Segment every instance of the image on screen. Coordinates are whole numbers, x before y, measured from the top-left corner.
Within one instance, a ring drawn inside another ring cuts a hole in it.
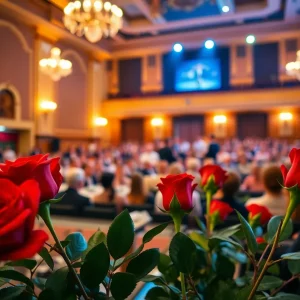
[[[175,86],[175,90],[178,92],[183,92],[205,90],[215,90],[221,88],[221,80],[220,63],[219,59],[199,59],[201,60],[185,61],[180,64],[176,71]]]

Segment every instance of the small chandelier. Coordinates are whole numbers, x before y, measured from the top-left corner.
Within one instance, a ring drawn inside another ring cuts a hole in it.
[[[300,82],[300,50],[298,50],[297,53],[297,57],[296,61],[292,62],[290,62],[287,64],[286,65],[286,73],[291,76],[296,77]]]
[[[122,27],[122,19],[123,13],[121,9],[117,6],[113,5],[109,2],[104,2],[100,0],[78,0],[72,1],[64,8],[64,17],[63,19],[65,27],[73,34],[75,34],[78,36],[85,36],[90,42],[94,43],[98,41],[103,37],[114,37]]]
[[[40,70],[45,74],[51,77],[53,81],[59,81],[62,77],[66,77],[72,73],[72,63],[68,60],[62,59],[60,58],[61,50],[55,47],[51,49],[51,54],[50,58],[41,59],[39,62]]]

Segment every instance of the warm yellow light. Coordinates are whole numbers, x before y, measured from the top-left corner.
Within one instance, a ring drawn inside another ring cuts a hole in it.
[[[48,112],[56,110],[57,106],[57,104],[55,102],[47,100],[44,100],[40,102],[40,109],[44,112]]]
[[[227,117],[224,115],[215,115],[213,119],[214,123],[219,124],[223,124],[227,122]]]
[[[153,118],[151,121],[151,125],[154,126],[159,127],[157,126],[162,126],[163,124],[163,119],[161,118]]]
[[[292,120],[293,115],[291,113],[287,112],[283,112],[279,114],[280,121],[281,120],[283,121]]]
[[[100,117],[96,117],[94,121],[95,125],[98,126],[104,127],[105,126],[108,124],[108,120],[106,118]]]

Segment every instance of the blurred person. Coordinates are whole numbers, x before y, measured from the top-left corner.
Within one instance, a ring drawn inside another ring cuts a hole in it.
[[[198,136],[196,140],[193,142],[192,147],[193,150],[196,157],[200,159],[204,158],[208,150],[208,146],[205,140],[200,136]]]
[[[194,181],[193,179],[193,184],[197,184],[199,187],[200,181],[200,175],[199,170],[201,166],[200,160],[198,158],[189,157],[186,161],[186,173],[195,177]]]
[[[238,211],[243,217],[247,219],[248,217],[248,212],[244,205],[237,200],[236,195],[239,190],[240,186],[240,180],[239,176],[235,173],[233,172],[229,172],[227,178],[224,183],[222,188],[214,195],[214,199],[218,199],[223,201],[227,203],[231,206],[231,208]]]
[[[75,156],[73,157],[71,157],[70,160],[70,167],[75,168],[81,168],[82,166],[81,159],[79,157]]]
[[[160,141],[159,146],[158,155],[159,153],[160,160],[166,160],[170,164],[176,161],[176,159],[173,154],[171,146],[171,141],[168,139],[165,140],[167,141]]]
[[[147,162],[147,163],[149,162],[152,166],[156,166],[156,165],[159,160],[159,154],[155,151],[154,150],[154,145],[151,143],[147,143],[144,150],[141,154],[139,158],[139,161],[143,164]]]
[[[130,159],[126,159],[123,163],[123,175],[128,178],[132,178],[130,177],[135,173],[137,169],[137,165],[135,160],[132,158],[128,158]]]
[[[241,177],[242,181],[250,174],[251,170],[251,163],[249,163],[245,154],[240,154],[242,155],[239,155],[237,163],[237,171]]]
[[[210,135],[210,140],[207,153],[206,156],[207,158],[211,158],[214,159],[215,162],[216,160],[217,155],[220,150],[220,146],[216,139],[215,135],[213,134]]]
[[[68,189],[64,192],[57,194],[57,198],[63,197],[61,201],[57,203],[63,205],[72,205],[76,210],[78,214],[82,213],[84,207],[90,205],[90,200],[87,198],[83,196],[78,193],[79,190],[84,187],[85,179],[85,175],[84,170],[80,168],[76,168],[72,167],[72,168],[68,169],[65,176],[65,180],[67,185],[68,185]]]
[[[255,161],[265,163],[270,161],[270,156],[271,158],[270,151],[268,149],[267,144],[265,142],[261,142],[258,150],[255,154],[254,159]]]
[[[274,215],[282,216],[285,214],[287,205],[287,200],[286,196],[283,191],[282,187],[283,183],[283,179],[281,171],[279,167],[275,166],[269,166],[264,169],[262,173],[262,179],[264,187],[265,193],[260,197],[252,198],[247,201],[246,206],[252,204],[258,204],[267,207],[273,216]]]
[[[223,161],[220,165],[224,170],[229,171],[236,171],[236,164],[233,163],[232,160],[231,156],[228,152],[228,155],[223,157]]]
[[[163,177],[167,176],[169,165],[168,167],[168,162],[163,160],[160,160],[157,165],[156,171],[157,169],[157,174],[148,175],[144,176],[143,181],[144,191],[145,195],[147,195],[151,192],[157,191],[158,190],[157,185],[160,181],[160,178]]]
[[[253,164],[251,169],[251,173],[245,178],[243,183],[241,187],[241,190],[245,191],[254,192],[263,192],[264,190],[264,185],[262,181],[261,171],[261,167],[255,164]]]
[[[131,185],[130,192],[127,196],[127,200],[128,204],[133,205],[140,205],[145,204],[146,196],[144,193],[143,180],[143,178],[141,174],[137,173],[134,173],[131,179]]]
[[[144,176],[149,175],[154,175],[156,173],[154,167],[151,163],[152,162],[146,161],[145,160],[142,164],[140,170],[139,168],[139,172]]]
[[[100,179],[100,183],[103,188],[104,188],[103,192],[93,197],[93,203],[98,204],[107,204],[114,203],[116,194],[114,185],[115,175],[112,173],[104,172],[101,177]]]
[[[204,158],[203,161],[203,166],[209,165],[213,165],[215,163],[214,160],[215,159],[209,158]]]
[[[84,163],[82,167],[85,173],[85,186],[88,187],[96,185],[98,183],[95,174],[95,168],[93,163],[91,162],[86,162],[88,163]]]
[[[6,146],[3,152],[3,161],[10,161],[14,162],[17,158],[16,152],[9,146]]]

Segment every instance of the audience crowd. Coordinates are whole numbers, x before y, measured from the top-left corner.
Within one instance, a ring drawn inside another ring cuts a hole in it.
[[[286,196],[280,185],[281,178],[280,165],[289,163],[288,154],[292,147],[300,147],[300,143],[269,139],[264,140],[251,138],[241,140],[235,139],[218,142],[212,134],[209,138],[200,136],[191,143],[185,140],[177,138],[140,145],[136,143],[124,143],[118,147],[102,148],[98,144],[91,143],[85,148],[81,146],[73,146],[65,152],[52,154],[61,156],[61,169],[64,179],[60,195],[65,194],[61,203],[73,205],[79,213],[86,206],[104,204],[115,204],[120,211],[124,205],[137,205],[152,204],[156,213],[160,213],[159,207],[162,207],[162,194],[156,190],[161,177],[179,174],[185,172],[194,176],[194,183],[200,184],[199,170],[201,166],[216,163],[228,172],[229,176],[224,187],[215,194],[213,198],[224,200],[246,217],[245,198],[238,195],[246,191],[252,197],[246,203],[256,203],[266,206],[273,215],[283,215],[287,204]],[[193,214],[202,217],[205,212],[203,195],[199,186],[193,195],[194,207]],[[16,160],[16,153],[9,148],[0,153],[0,160]],[[39,153],[37,148],[31,154]]]

